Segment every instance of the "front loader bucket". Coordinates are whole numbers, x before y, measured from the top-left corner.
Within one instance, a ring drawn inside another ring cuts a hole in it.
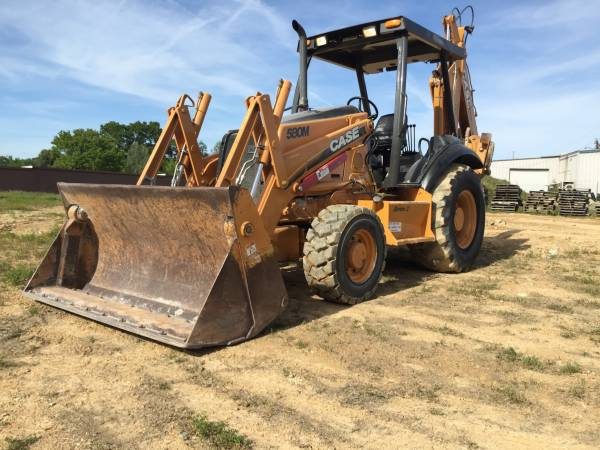
[[[237,343],[255,336],[279,314],[286,304],[286,292],[270,239],[248,192],[238,188],[181,188],[141,186],[72,184],[58,183],[67,214],[67,220],[24,292],[39,301],[118,328],[178,347],[193,348]]]

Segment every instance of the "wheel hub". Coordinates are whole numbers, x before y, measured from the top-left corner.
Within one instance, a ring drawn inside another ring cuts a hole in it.
[[[469,190],[465,189],[457,197],[453,222],[456,235],[456,243],[461,249],[465,249],[469,247],[474,240],[477,222],[477,208],[474,196]]]
[[[375,241],[372,235],[366,229],[359,229],[353,234],[348,242],[348,246],[346,254],[346,272],[349,278],[355,283],[359,284],[365,282],[371,275],[375,266],[377,255],[377,249]]]
[[[463,208],[457,207],[454,218],[454,222],[455,228],[458,231],[462,230],[464,226],[465,216]]]

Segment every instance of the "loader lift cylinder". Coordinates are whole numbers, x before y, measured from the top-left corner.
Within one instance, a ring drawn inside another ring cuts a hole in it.
[[[402,142],[401,135],[405,126],[406,118],[406,94],[407,56],[408,38],[405,34],[396,41],[397,49],[397,69],[393,129],[390,159],[390,167],[386,178],[384,182],[384,187],[389,188],[396,186],[399,183],[400,161]]]

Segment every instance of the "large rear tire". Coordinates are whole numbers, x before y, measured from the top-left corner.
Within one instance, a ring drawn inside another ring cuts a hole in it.
[[[312,291],[324,299],[338,303],[355,304],[370,298],[376,289],[385,265],[386,249],[383,226],[375,213],[369,209],[352,205],[331,205],[321,211],[313,221],[307,234],[304,246],[303,268],[307,282]]]
[[[483,239],[485,224],[485,199],[479,176],[472,171],[468,166],[461,164],[453,164],[448,169],[433,193],[432,227],[437,241],[411,245],[409,247],[414,260],[426,268],[440,272],[461,272],[469,269],[474,262],[480,250]]]

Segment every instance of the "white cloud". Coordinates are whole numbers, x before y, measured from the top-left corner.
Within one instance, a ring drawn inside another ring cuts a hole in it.
[[[261,69],[266,63],[248,41],[238,37],[241,31],[248,32],[248,23],[260,34],[260,27],[282,35],[284,22],[273,9],[258,0],[246,0],[234,6],[239,14],[230,15],[232,7],[218,2],[203,2],[201,6],[187,10],[176,4],[149,4],[143,1],[122,2],[118,6],[111,2],[77,2],[71,1],[41,2],[36,5],[16,1],[0,10],[0,24],[10,24],[29,41],[19,61],[8,61],[1,73],[8,77],[34,68],[34,61],[43,61],[47,66],[59,68],[63,75],[83,83],[122,93],[132,94],[167,104],[186,87],[207,90],[216,89],[227,95],[248,96],[257,88],[250,82],[261,75]],[[287,37],[293,42],[293,33]]]
[[[390,16],[400,11],[416,19],[425,19],[438,32],[440,10],[432,14],[430,7],[411,3],[383,2],[377,5],[355,2],[317,2],[313,5],[245,0],[205,0],[194,2],[133,0],[84,2],[62,0],[30,2],[5,0],[0,9],[0,82],[4,86],[0,100],[5,107],[18,109],[46,122],[36,122],[36,130],[46,129],[45,137],[26,152],[35,153],[45,146],[58,129],[97,125],[105,119],[127,120],[116,111],[109,110],[108,104],[132,105],[129,118],[139,114],[147,120],[164,120],[164,111],[183,92],[209,91],[215,95],[201,137],[211,145],[226,129],[238,126],[243,114],[243,99],[257,91],[273,92],[280,77],[297,78],[296,38],[289,24],[293,15],[301,20],[310,34],[373,18]],[[600,134],[600,42],[595,35],[600,17],[600,3],[580,0],[555,0],[547,2],[520,2],[492,7],[487,1],[477,7],[476,32],[467,42],[480,130],[493,132],[498,155],[557,153],[586,145]],[[353,73],[321,63],[311,65],[308,88],[312,106],[341,104],[359,91]],[[427,81],[431,67],[410,65],[408,84],[410,122],[417,122],[419,135],[428,136],[431,132],[431,109]],[[383,114],[393,111],[393,74],[367,78],[370,94]],[[29,127],[5,114],[1,122],[5,139],[0,147],[13,152],[17,144],[29,142]],[[104,110],[94,108],[95,97],[102,97]],[[57,91],[44,96],[44,82]],[[83,109],[89,109],[90,115],[78,115]],[[61,87],[66,91],[63,103],[62,99]]]
[[[580,29],[583,22],[595,22],[600,16],[600,10],[595,2],[587,0],[551,0],[553,1],[531,2],[519,2],[516,6],[498,10],[496,16],[498,19],[498,25],[508,30],[513,29],[535,30],[546,27],[552,27],[556,28],[556,36],[558,41],[561,37],[561,29],[574,26]]]

